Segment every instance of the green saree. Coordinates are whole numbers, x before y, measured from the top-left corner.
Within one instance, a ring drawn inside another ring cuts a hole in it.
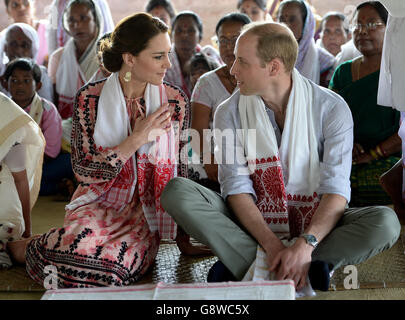
[[[347,61],[339,66],[336,70],[328,87],[336,92],[344,98],[351,110],[354,123],[354,143],[358,143],[363,147],[366,152],[379,144],[398,132],[400,120],[400,112],[390,108],[381,106],[377,104],[377,98],[379,75],[379,71],[373,73],[353,82],[351,67],[353,61]],[[399,154],[382,159],[376,160],[366,164],[357,164],[352,166],[351,179],[351,184],[352,192],[350,206],[386,205],[391,203],[391,199],[382,188],[379,182],[379,178],[381,174],[387,171],[399,160],[401,155]]]

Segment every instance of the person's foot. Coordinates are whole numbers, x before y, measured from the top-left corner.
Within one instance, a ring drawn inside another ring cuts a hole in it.
[[[12,265],[12,263],[10,257],[6,251],[5,248],[6,248],[6,244],[5,242],[0,240],[0,270],[3,269],[7,269],[11,267]]]
[[[207,280],[207,282],[220,282],[237,281],[237,280],[231,272],[221,261],[217,261],[210,269],[208,273]]]
[[[317,261],[312,261],[310,267],[308,274],[310,282],[311,285],[314,290],[327,291],[328,291],[330,282],[330,273],[333,268],[333,266],[328,264],[324,261],[316,260]]]
[[[36,235],[29,238],[13,241],[9,241],[7,244],[7,249],[13,261],[19,264],[25,264],[25,256],[27,244],[34,238],[38,237],[38,235]]]

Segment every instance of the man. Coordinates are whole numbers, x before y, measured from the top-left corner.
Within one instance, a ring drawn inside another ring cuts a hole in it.
[[[348,41],[348,36],[349,32],[344,27],[345,16],[343,14],[336,12],[328,12],[322,20],[322,25],[321,36],[318,41],[318,45],[324,48],[328,51],[335,56],[341,51],[341,46]]]
[[[291,31],[283,25],[274,23],[263,23],[246,25],[237,41],[235,49],[235,62],[231,70],[238,82],[239,89],[217,109],[214,121],[216,150],[216,158],[219,163],[218,179],[221,185],[222,198],[217,194],[186,179],[174,179],[168,184],[161,197],[162,206],[188,234],[210,247],[220,260],[210,271],[208,281],[241,280],[255,259],[258,245],[266,252],[268,269],[276,274],[276,279],[293,279],[298,290],[306,285],[307,274],[314,289],[327,290],[329,285],[329,272],[347,264],[357,264],[391,247],[399,237],[400,225],[394,212],[388,207],[375,207],[348,209],[347,204],[350,200],[350,178],[353,137],[353,122],[349,108],[343,99],[327,89],[321,88],[299,74],[294,68],[298,52],[298,45]],[[280,238],[287,235],[297,239],[292,246],[286,247]],[[235,139],[222,138],[219,133],[225,130],[234,132]],[[236,159],[245,159],[236,163],[223,162],[231,154],[236,154]],[[247,134],[237,134],[240,129]],[[255,137],[250,134],[255,129]]]

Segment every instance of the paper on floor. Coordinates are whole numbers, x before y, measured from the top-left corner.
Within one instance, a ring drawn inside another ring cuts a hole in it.
[[[142,300],[295,300],[295,289],[293,281],[287,280],[285,281],[258,281],[215,283],[172,284],[163,283],[124,287],[114,287],[98,288],[49,290],[43,295],[42,300]]]

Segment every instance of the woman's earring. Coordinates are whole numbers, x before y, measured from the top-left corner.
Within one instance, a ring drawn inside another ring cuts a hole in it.
[[[130,72],[126,72],[125,76],[124,77],[124,81],[126,82],[130,82],[132,77],[132,73]]]

